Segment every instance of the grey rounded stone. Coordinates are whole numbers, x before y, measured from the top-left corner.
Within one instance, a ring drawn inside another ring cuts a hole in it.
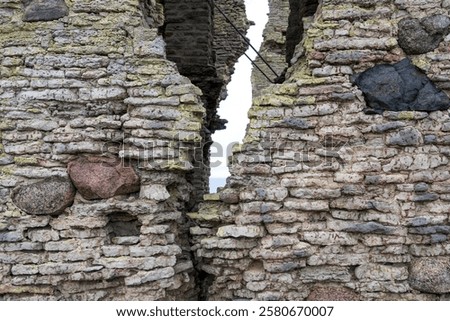
[[[73,202],[76,192],[75,188],[69,179],[56,177],[58,178],[51,178],[35,183],[28,185],[20,186],[13,190],[11,197],[15,205],[28,214],[37,215],[53,215],[62,213],[66,208],[70,206]]]
[[[25,11],[23,21],[29,22],[40,21],[49,21],[58,19],[68,15],[68,8],[64,0],[23,0]]]
[[[450,18],[446,16],[442,15],[432,15],[434,16],[427,17],[422,20],[421,23],[425,30],[431,35],[440,34],[438,35],[443,35],[448,33],[448,29],[450,25]]]
[[[409,282],[412,288],[424,292],[441,294],[446,293],[450,293],[450,257],[428,257],[426,258],[419,258],[412,261],[410,268]]]
[[[432,15],[434,16],[427,17],[421,20],[410,18],[405,18],[400,21],[398,25],[399,29],[398,38],[398,42],[401,48],[408,54],[423,54],[436,49],[449,31],[450,21],[449,17],[442,15]]]
[[[220,200],[228,204],[237,204],[239,201],[239,193],[232,189],[224,189],[219,193],[220,197]]]

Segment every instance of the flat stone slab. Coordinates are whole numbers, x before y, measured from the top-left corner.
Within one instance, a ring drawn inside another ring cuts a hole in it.
[[[25,212],[32,215],[53,215],[62,213],[63,211],[73,203],[76,191],[73,185],[69,179],[56,177],[43,180],[43,181],[28,185],[20,186],[13,190],[11,197],[15,205]]]

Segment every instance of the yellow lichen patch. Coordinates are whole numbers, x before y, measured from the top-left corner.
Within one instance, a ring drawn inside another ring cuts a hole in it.
[[[423,70],[424,71],[428,71],[431,67],[431,62],[426,57],[422,55],[423,56],[416,56],[412,58],[412,63],[417,67]]]
[[[203,196],[203,200],[206,201],[220,201],[220,197],[218,193],[215,193],[211,194],[204,194]]]
[[[399,112],[398,117],[399,119],[404,120],[414,120],[415,118],[415,112],[413,111],[401,111],[403,112]]]
[[[24,166],[25,165],[36,165],[38,164],[38,160],[36,158],[30,157],[14,157],[14,161],[16,165]]]
[[[212,212],[203,213],[205,212],[200,213],[200,212],[187,213],[187,216],[192,219],[194,220],[205,221],[218,221],[219,219],[219,215],[218,211],[210,211]]]
[[[10,167],[0,167],[0,176],[8,176],[13,175],[14,172],[13,171]]]

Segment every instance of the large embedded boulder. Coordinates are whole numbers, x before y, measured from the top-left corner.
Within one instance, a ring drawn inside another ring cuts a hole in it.
[[[450,21],[450,17],[443,15],[434,15],[420,20],[412,18],[405,18],[400,21],[398,25],[399,29],[398,36],[398,42],[400,47],[404,50],[406,54],[423,54],[431,51],[437,48],[444,38],[449,33]]]
[[[413,260],[410,267],[409,282],[412,288],[424,292],[441,294],[450,293],[450,257],[426,257]]]
[[[367,113],[381,113],[386,110],[391,111],[405,111],[409,110],[430,112],[440,110],[447,110],[450,106],[450,99],[442,90],[438,89],[426,75],[410,62],[408,58],[392,65],[386,64],[381,64],[367,70],[357,75],[353,78],[353,82],[363,93],[368,106]]]
[[[26,213],[33,215],[54,215],[62,213],[66,208],[72,205],[76,192],[75,188],[69,179],[65,178],[55,177],[56,178],[51,178],[35,183],[18,187],[13,190],[11,197],[15,205]]]
[[[68,168],[69,175],[80,194],[86,199],[90,200],[97,199],[105,199],[113,197],[117,195],[134,193],[140,191],[140,179],[131,165],[126,164],[120,159],[101,157],[89,157],[87,158],[80,158],[69,163]]]
[[[25,9],[24,14],[23,21],[27,22],[44,21],[49,21],[58,19],[68,15],[68,8],[64,0],[23,0],[24,5]]]

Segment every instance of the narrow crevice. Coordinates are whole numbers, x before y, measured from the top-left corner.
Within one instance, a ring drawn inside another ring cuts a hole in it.
[[[318,8],[319,4],[319,0],[289,0],[290,11],[288,27],[286,33],[286,62],[289,64],[294,55],[296,46],[302,41],[305,31],[304,18],[313,16],[316,12]]]

